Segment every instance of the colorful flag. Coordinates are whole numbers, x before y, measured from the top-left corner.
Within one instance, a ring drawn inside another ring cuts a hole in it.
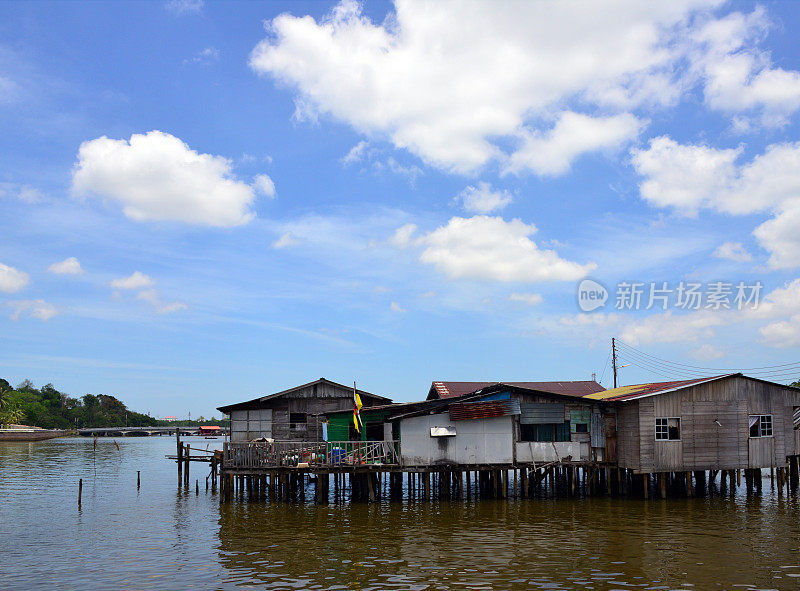
[[[360,416],[360,410],[363,406],[359,395],[357,391],[355,381],[354,384],[354,402],[353,419],[356,430],[360,435],[360,430],[362,423]]]

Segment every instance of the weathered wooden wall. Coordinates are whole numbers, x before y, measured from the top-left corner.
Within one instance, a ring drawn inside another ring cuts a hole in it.
[[[339,387],[326,383],[314,383],[304,388],[300,388],[266,400],[253,402],[247,410],[231,410],[232,426],[234,421],[246,420],[250,416],[265,416],[267,412],[271,413],[269,436],[265,428],[260,429],[259,434],[254,436],[255,430],[249,429],[250,438],[264,436],[284,441],[313,442],[322,440],[322,425],[325,413],[353,408],[353,396],[352,389]],[[231,437],[232,441],[247,440],[247,430],[233,428]],[[293,425],[290,420],[291,413],[302,413],[306,415],[306,422]],[[362,401],[365,407],[381,402],[362,395]]]
[[[793,427],[792,415],[794,407],[800,407],[800,392],[763,382],[736,376],[621,404],[618,413],[619,442],[618,440],[619,467],[634,469],[638,472],[650,472],[781,467],[787,464],[786,456],[800,453],[798,446],[800,439]],[[677,441],[655,441],[655,421],[656,417],[681,418],[681,439]],[[773,437],[749,438],[749,415],[768,414],[773,416]]]

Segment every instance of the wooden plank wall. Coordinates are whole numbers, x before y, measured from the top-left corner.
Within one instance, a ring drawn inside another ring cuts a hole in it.
[[[618,412],[620,426],[618,443],[620,466],[643,472],[678,471],[720,469],[764,468],[786,466],[786,456],[800,454],[800,438],[793,428],[792,415],[794,407],[800,407],[800,392],[741,377],[733,377],[623,404]],[[655,441],[655,417],[681,417],[681,441]],[[774,437],[749,438],[749,416],[754,414],[772,414]],[[639,458],[635,458],[630,448],[638,446]],[[638,433],[632,433],[631,424],[638,424]],[[633,417],[638,410],[638,421]]]
[[[638,401],[633,401],[619,406],[617,412],[617,457],[619,466],[623,468],[634,469],[639,469],[640,465],[640,443],[639,420],[639,405]]]

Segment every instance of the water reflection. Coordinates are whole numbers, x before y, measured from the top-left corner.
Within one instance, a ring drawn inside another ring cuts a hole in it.
[[[268,589],[591,589],[796,589],[800,578],[800,511],[796,497],[778,497],[765,479],[763,496],[657,500],[604,498],[491,501],[312,505],[233,502],[222,504],[204,488],[205,470],[193,465],[190,490],[175,489],[175,465],[163,457],[174,452],[174,440],[163,438],[118,439],[119,451],[111,440],[99,440],[96,451],[90,439],[69,439],[33,444],[0,444],[0,588],[119,589],[238,589],[244,587]],[[83,509],[77,512],[77,478],[84,478]],[[142,473],[142,489],[136,489],[136,470]],[[197,496],[193,482],[198,478],[203,483]]]

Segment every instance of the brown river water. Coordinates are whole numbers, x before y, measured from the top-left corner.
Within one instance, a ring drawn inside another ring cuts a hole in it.
[[[99,440],[95,451],[91,439],[67,438],[35,443],[0,443],[0,589],[204,589],[435,590],[546,589],[550,590],[709,589],[800,589],[800,504],[796,497],[778,497],[766,477],[761,496],[746,497],[743,484],[735,497],[657,500],[607,498],[456,501],[313,505],[234,502],[222,505],[205,487],[206,468],[193,463],[190,492],[178,490],[175,464],[164,457],[175,450],[174,438],[120,438]],[[193,446],[218,448],[222,441],[188,437]],[[84,479],[82,507],[77,506],[77,479]],[[136,488],[137,470],[141,472],[141,489]]]

